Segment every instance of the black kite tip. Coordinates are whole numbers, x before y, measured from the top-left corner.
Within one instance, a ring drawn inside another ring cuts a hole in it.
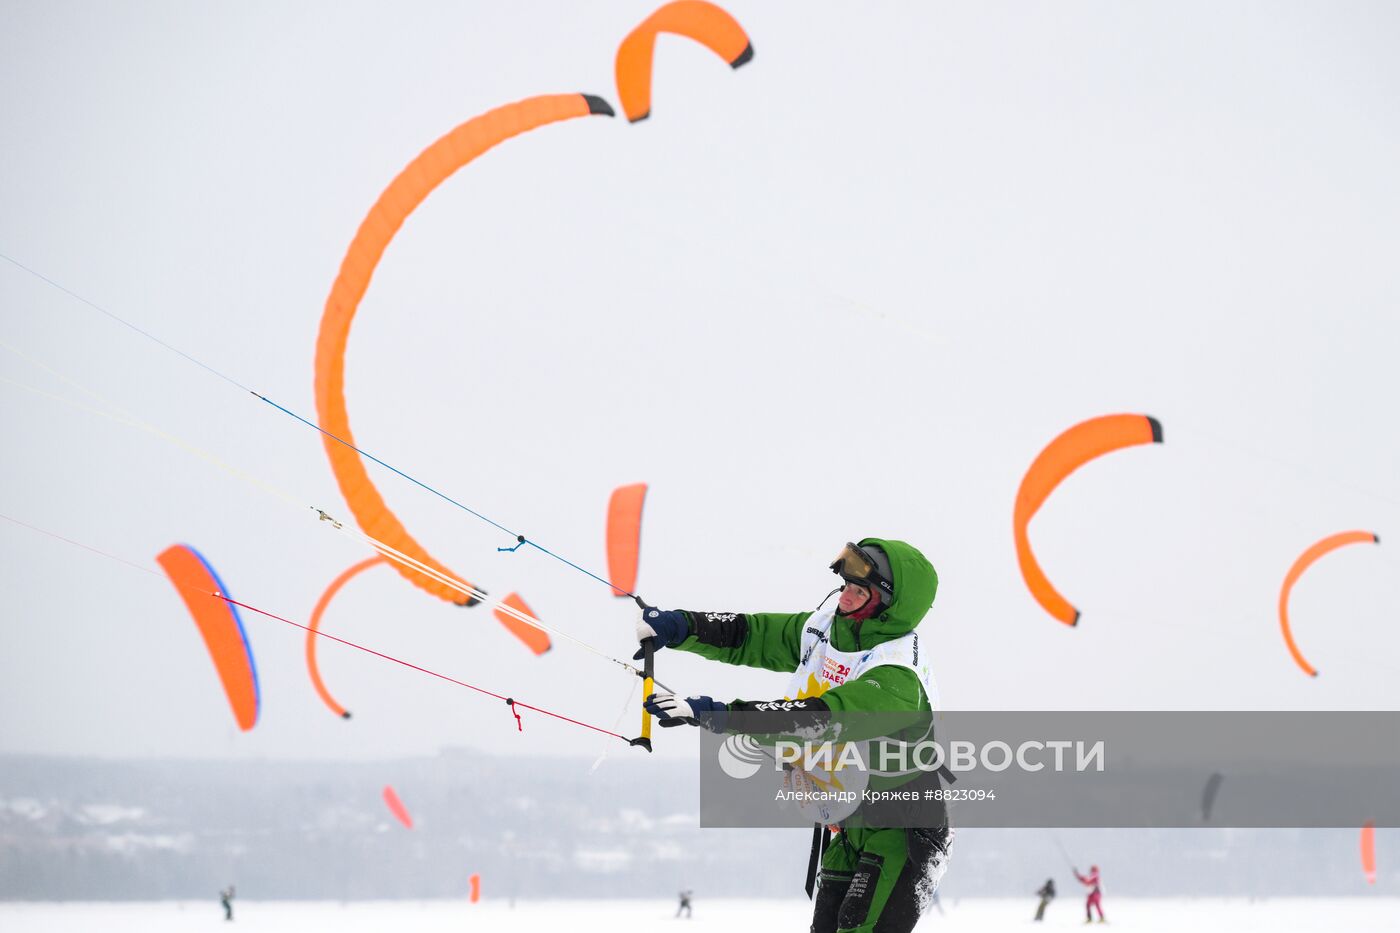
[[[581,94],[586,102],[591,115],[601,115],[611,117],[615,116],[615,112],[610,104],[602,97],[590,94]]]

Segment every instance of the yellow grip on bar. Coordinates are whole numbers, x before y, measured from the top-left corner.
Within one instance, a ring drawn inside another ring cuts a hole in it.
[[[652,718],[645,706],[645,700],[651,696],[654,692],[654,683],[651,677],[644,677],[643,694],[642,727],[641,736],[650,740],[651,734]]]

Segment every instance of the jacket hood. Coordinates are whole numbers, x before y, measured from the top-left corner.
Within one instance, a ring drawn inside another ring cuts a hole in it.
[[[868,647],[903,636],[914,630],[929,611],[934,601],[938,584],[937,574],[932,565],[918,549],[903,541],[874,538],[865,538],[858,543],[862,546],[873,545],[883,549],[890,562],[894,587],[894,601],[879,613],[861,623],[861,643]]]

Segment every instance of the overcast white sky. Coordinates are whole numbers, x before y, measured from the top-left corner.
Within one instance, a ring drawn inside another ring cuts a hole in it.
[[[351,421],[366,448],[575,560],[602,569],[606,497],[620,482],[649,481],[640,592],[660,606],[785,611],[813,607],[834,581],[825,566],[841,542],[867,535],[907,538],[940,570],[940,596],[925,624],[946,706],[963,709],[1394,709],[1400,701],[1400,439],[1397,434],[1400,256],[1400,13],[1389,3],[803,4],[734,2],[758,54],[737,73],[684,39],[661,39],[651,121],[578,120],[510,141],[452,178],[411,218],[386,255],[357,318],[347,363]],[[653,4],[0,2],[0,250],[298,412],[312,414],[312,350],[323,303],[345,248],[376,195],[423,146],[484,109],[535,94],[586,90],[616,102],[611,57]],[[260,670],[264,709],[256,731],[238,734],[196,630],[163,580],[0,522],[0,751],[112,755],[379,757],[467,744],[525,753],[595,753],[612,741],[529,716],[521,735],[503,705],[333,644],[321,648],[325,678],[356,719],[339,722],[317,700],[304,669],[302,633],[256,615],[245,620]],[[0,512],[142,563],[176,540],[201,548],[238,598],[302,621],[332,576],[368,554],[304,515],[159,440],[14,386],[83,397],[14,354],[0,351]],[[0,261],[0,340],[308,503],[346,514],[317,436],[304,427],[10,265]],[[619,670],[564,643],[533,659],[485,611],[449,608],[380,567],[348,586],[325,620],[327,630],[521,699],[612,728],[632,686]],[[631,605],[536,553],[496,554],[502,535],[393,476],[373,472],[391,506],[438,558],[499,596],[516,589],[550,622],[617,654],[631,651]],[[1037,554],[1084,619],[1070,631],[1038,609],[1017,575],[1010,516],[1019,477],[1041,446],[1076,420],[1123,410],[1159,416],[1167,443],[1100,459],[1063,485],[1031,526]],[[1292,558],[1321,535],[1359,526],[1384,538],[1321,562],[1294,595],[1295,633],[1323,676],[1309,681],[1290,662],[1276,624],[1277,589]],[[673,653],[659,658],[661,677],[685,692],[762,698],[782,693],[785,676],[725,668]],[[693,754],[693,735],[661,734],[658,754]],[[618,728],[636,730],[636,699]]]

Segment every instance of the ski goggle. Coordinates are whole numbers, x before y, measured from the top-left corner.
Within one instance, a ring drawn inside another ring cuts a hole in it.
[[[848,542],[831,564],[830,569],[848,583],[869,587],[878,586],[886,592],[892,592],[892,581],[886,579],[880,572],[877,565],[869,553],[858,545]]]

